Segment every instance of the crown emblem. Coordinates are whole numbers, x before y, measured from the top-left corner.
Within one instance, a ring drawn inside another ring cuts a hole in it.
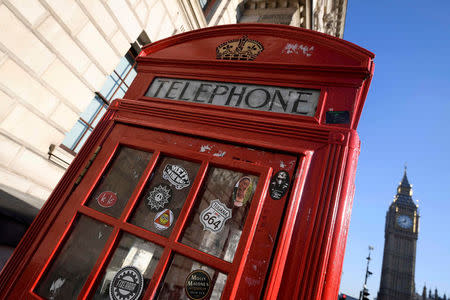
[[[254,60],[264,49],[261,43],[255,40],[251,40],[246,36],[244,36],[239,39],[234,39],[221,44],[216,48],[216,58],[224,60]]]

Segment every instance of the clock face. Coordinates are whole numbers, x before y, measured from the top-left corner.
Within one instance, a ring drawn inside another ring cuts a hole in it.
[[[411,227],[413,223],[412,224],[412,220],[409,216],[403,215],[399,215],[397,218],[397,224],[402,228],[407,229]]]

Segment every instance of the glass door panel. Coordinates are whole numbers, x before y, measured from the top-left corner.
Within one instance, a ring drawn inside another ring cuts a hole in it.
[[[178,254],[175,254],[171,262],[170,266],[162,284],[161,289],[156,299],[161,300],[195,299],[220,299],[228,276],[212,268],[195,261],[191,259]]]
[[[191,247],[215,256],[232,263],[234,257],[252,200],[254,194],[258,183],[258,177],[256,176],[239,172],[216,167],[212,167],[209,171],[198,201],[197,201],[181,240],[182,243]]]
[[[161,157],[155,170],[150,177],[139,199],[135,209],[129,221],[133,224],[168,238],[173,230],[173,225],[177,220],[199,169],[201,164],[179,159],[168,157]]]
[[[163,252],[163,248],[150,242],[144,240],[127,233],[124,233],[106,269],[94,295],[92,299],[103,299],[107,300],[116,298],[121,299],[138,299],[142,293],[147,287],[151,279]]]
[[[76,298],[83,286],[99,256],[113,228],[94,219],[82,215],[74,222],[71,233],[67,239],[35,290],[37,294],[47,299],[59,299],[63,300]]]
[[[56,239],[66,241],[47,248],[61,248],[48,254],[48,263],[32,293],[47,299],[74,299],[79,296],[91,299],[138,300],[143,298],[164,299],[224,299],[250,291],[254,299],[258,298],[263,288],[263,280],[258,281],[258,286],[241,278],[259,277],[263,279],[266,274],[287,195],[288,188],[295,169],[296,157],[196,138],[123,125],[116,125],[99,153],[100,159],[93,163],[96,169],[90,170],[70,199],[67,208],[59,218],[75,219],[71,229]],[[276,172],[284,172],[283,191],[272,197],[269,188]],[[265,262],[262,266],[249,265],[247,260]],[[251,243],[256,240],[265,242],[262,248]],[[243,286],[241,293],[236,286]]]
[[[87,206],[108,215],[119,218],[139,180],[151,157],[152,153],[127,147],[120,147],[117,152],[113,160],[107,170],[102,177],[87,203]]]

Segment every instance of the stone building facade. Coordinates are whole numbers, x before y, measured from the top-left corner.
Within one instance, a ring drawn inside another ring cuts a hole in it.
[[[143,45],[183,32],[211,26],[241,22],[255,22],[284,24],[316,30],[342,38],[345,22],[347,0],[131,0],[0,0],[0,223],[18,234],[23,231],[39,210],[111,101],[123,95],[135,74],[134,59]],[[12,248],[15,243],[1,238],[0,247]]]

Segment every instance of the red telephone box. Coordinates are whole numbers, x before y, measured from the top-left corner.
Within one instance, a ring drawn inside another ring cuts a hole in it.
[[[336,299],[338,290],[353,197],[355,172],[359,150],[359,141],[356,129],[373,72],[373,54],[351,43],[312,31],[280,25],[243,24],[208,28],[171,37],[145,47],[138,59],[138,74],[124,98],[114,102],[48,200],[0,275],[0,294],[3,299],[113,299],[117,300],[162,299]]]

